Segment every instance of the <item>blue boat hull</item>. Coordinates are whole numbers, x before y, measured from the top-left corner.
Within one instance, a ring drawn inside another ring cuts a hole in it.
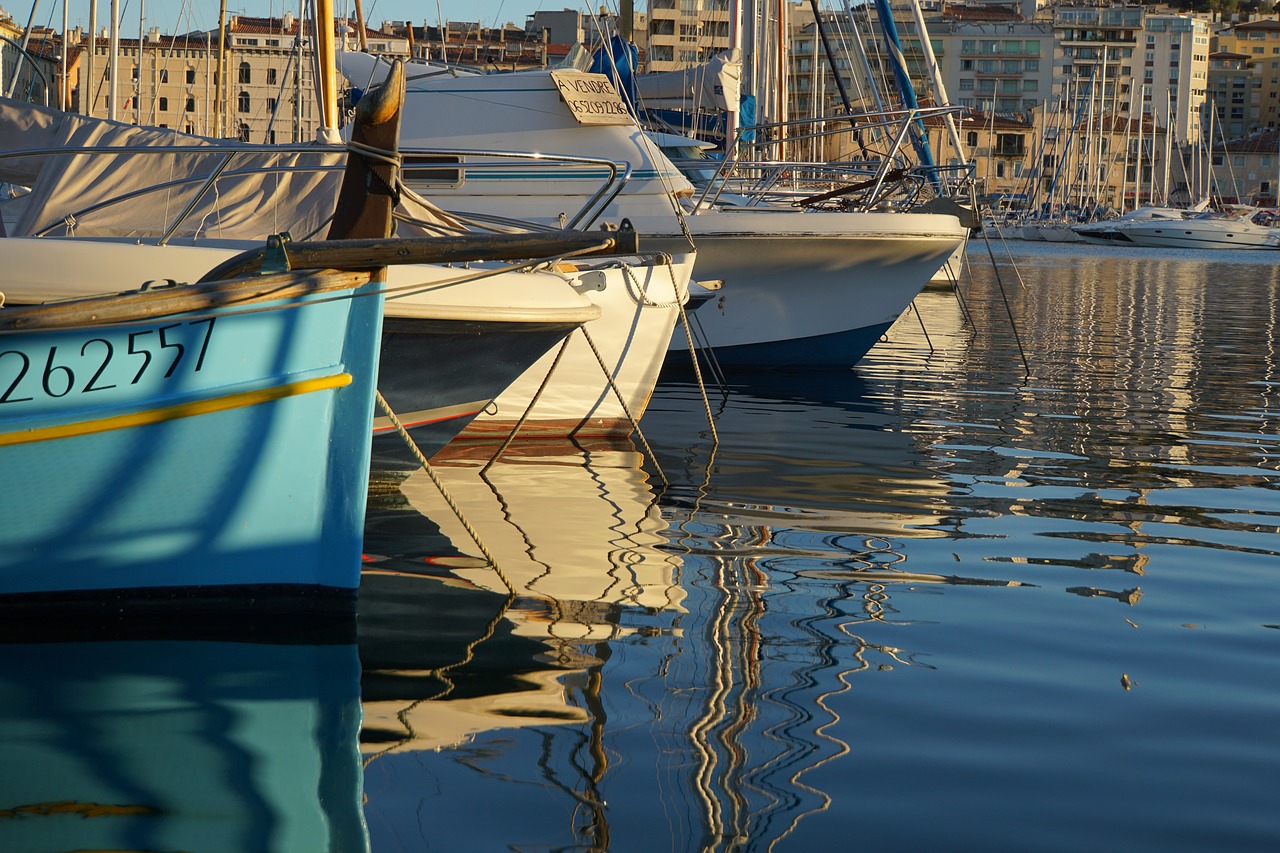
[[[733,369],[848,369],[862,358],[885,334],[893,323],[880,323],[842,332],[811,337],[714,348],[715,358],[722,367]],[[673,354],[668,358],[675,366],[688,362],[686,353]]]
[[[15,333],[0,335],[0,594],[30,598],[178,594],[243,600],[255,591],[351,602],[357,589],[369,464],[368,447],[382,314],[381,296],[352,297],[350,289],[299,298],[123,326]]]

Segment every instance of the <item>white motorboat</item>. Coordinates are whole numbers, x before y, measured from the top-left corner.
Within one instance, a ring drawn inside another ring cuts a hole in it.
[[[1129,229],[1136,223],[1159,222],[1175,222],[1184,220],[1189,216],[1194,216],[1196,212],[1187,209],[1152,206],[1142,206],[1115,218],[1074,225],[1072,229],[1082,241],[1097,245],[1135,245],[1128,235]]]
[[[1280,250],[1280,211],[1273,208],[1240,207],[1224,213],[1206,212],[1194,217],[1173,221],[1158,219],[1131,223],[1124,231],[1126,237],[1134,244],[1140,246],[1166,248]]]
[[[496,75],[467,74],[425,63],[410,63],[401,147],[406,153],[406,183],[452,212],[471,216],[500,215],[576,227],[595,218],[630,220],[644,237],[644,247],[676,254],[697,247],[697,279],[724,281],[722,294],[699,309],[697,317],[721,364],[760,367],[848,367],[859,360],[906,308],[961,243],[968,232],[955,215],[866,211],[820,211],[764,204],[753,206],[693,202],[694,188],[627,113],[623,103],[603,76],[568,70],[535,71]],[[357,89],[382,75],[380,58],[365,54],[342,54],[339,66]],[[561,155],[554,165],[511,160],[516,152]],[[683,335],[675,335],[671,349],[688,349]],[[617,180],[602,189],[615,171]]]

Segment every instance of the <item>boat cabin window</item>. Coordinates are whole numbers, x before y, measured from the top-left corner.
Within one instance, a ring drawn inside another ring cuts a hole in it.
[[[448,165],[460,164],[461,160],[459,156],[445,155],[421,155],[405,154],[403,160],[402,179],[414,189],[418,185],[451,186],[460,186],[462,182],[461,170],[457,168],[447,168]]]

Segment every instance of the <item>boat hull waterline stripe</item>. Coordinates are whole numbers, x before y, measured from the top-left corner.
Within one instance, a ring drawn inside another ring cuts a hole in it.
[[[344,372],[323,377],[184,403],[123,415],[118,415],[82,422],[0,434],[0,446],[8,446],[67,438],[132,428],[271,402],[289,397],[348,386],[354,380],[350,374]]]
[[[474,417],[486,408],[487,401],[477,401],[427,410],[396,414],[397,418],[406,429],[412,429],[461,417]],[[374,435],[395,431],[395,426],[388,417],[375,417],[373,424]]]

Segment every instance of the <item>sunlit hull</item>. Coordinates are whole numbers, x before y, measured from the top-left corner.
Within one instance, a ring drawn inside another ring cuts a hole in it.
[[[348,601],[356,591],[369,459],[366,453],[383,304],[374,284],[229,307],[171,313],[112,326],[94,325],[7,332],[0,338],[0,380],[7,389],[0,412],[0,515],[0,593],[20,596],[126,594],[157,596],[179,590],[190,596],[245,599],[258,593]]]

